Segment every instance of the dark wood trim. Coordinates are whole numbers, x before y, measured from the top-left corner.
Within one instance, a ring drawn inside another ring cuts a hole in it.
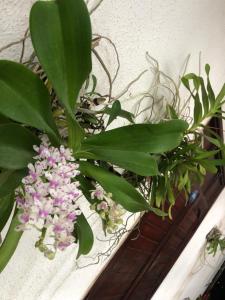
[[[217,174],[207,174],[205,181],[202,187],[195,187],[199,192],[199,196],[195,202],[186,204],[185,199],[182,193],[178,195],[176,203],[173,210],[173,222],[167,219],[163,220],[152,213],[148,213],[143,216],[140,222],[139,230],[135,230],[131,233],[101,274],[85,298],[85,300],[149,300],[165,277],[194,233],[202,221],[208,211],[224,187],[225,183],[224,168],[219,168]],[[216,132],[222,137],[223,132],[222,127],[222,122],[215,118],[210,121],[210,126],[214,127]],[[206,146],[209,150],[214,146],[206,141]]]

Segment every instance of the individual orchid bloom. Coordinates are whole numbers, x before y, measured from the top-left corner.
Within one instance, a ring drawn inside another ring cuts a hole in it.
[[[92,199],[97,198],[99,200],[103,200],[104,198],[105,193],[103,189],[101,187],[97,187],[96,190],[92,191],[91,196]]]

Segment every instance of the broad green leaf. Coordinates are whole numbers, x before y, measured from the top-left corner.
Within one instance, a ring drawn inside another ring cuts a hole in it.
[[[89,253],[92,248],[94,240],[93,233],[91,228],[84,215],[82,213],[79,217],[78,215],[77,221],[75,225],[75,230],[78,237],[79,244],[79,248],[77,256],[78,259],[80,256],[81,255],[85,255]]]
[[[117,176],[106,170],[99,167],[93,165],[87,162],[80,161],[80,168],[81,174],[85,175],[94,179],[103,187],[105,191],[112,193],[112,197],[114,201],[120,204],[127,210],[131,212],[136,212],[143,211],[151,209],[148,204],[145,200],[137,191],[134,187],[121,177]]]
[[[78,152],[76,156],[78,158],[83,158],[106,161],[119,166],[122,168],[143,176],[154,176],[158,174],[158,169],[157,162],[156,158],[147,153],[141,152],[119,150],[103,149],[100,148],[96,149],[94,148],[89,150],[89,152]]]
[[[52,138],[54,142],[57,142],[57,129],[52,117],[50,99],[47,88],[37,75],[22,65],[18,63],[2,60],[0,62],[0,89],[1,93],[0,102],[0,113],[14,120],[42,130],[49,134],[50,138]]]
[[[0,247],[0,273],[2,272],[11,258],[15,251],[22,234],[22,232],[15,231],[16,226],[19,225],[18,214],[16,211],[13,218],[6,236],[3,243]]]
[[[14,199],[14,195],[9,195],[2,198],[1,196],[0,201],[0,232],[1,232],[9,218],[12,210],[13,209]]]
[[[40,62],[53,86],[59,98],[69,113],[73,118],[74,113],[75,103],[82,85],[87,78],[91,70],[91,26],[89,14],[86,6],[84,0],[56,0],[54,1],[37,1],[32,7],[30,15],[30,29],[33,46]]]
[[[91,152],[91,150],[108,150],[131,151],[150,153],[161,153],[169,151],[178,146],[181,141],[183,137],[183,134],[188,127],[188,125],[185,121],[181,120],[173,120],[158,124],[138,124],[126,126],[111,130],[95,135],[84,140],[82,144],[81,151]]]
[[[31,162],[35,153],[33,149],[33,145],[37,145],[41,142],[37,137],[28,130],[16,124],[4,124],[0,126],[0,167],[11,170],[23,169],[27,167],[28,163]]]
[[[0,173],[0,197],[3,197],[8,195],[14,191],[20,183],[23,177],[25,177],[26,173],[26,170],[24,169],[20,169],[22,170],[7,170]]]

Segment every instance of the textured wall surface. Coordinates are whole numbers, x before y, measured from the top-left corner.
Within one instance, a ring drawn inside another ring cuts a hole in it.
[[[119,76],[114,87],[114,94],[118,93],[142,71],[148,67],[145,57],[146,50],[160,62],[162,69],[176,80],[186,58],[190,52],[191,56],[188,71],[197,72],[199,63],[198,53],[202,51],[202,66],[206,61],[212,65],[212,81],[217,89],[225,78],[225,61],[224,57],[225,49],[225,5],[224,0],[166,0],[104,0],[102,4],[92,16],[93,32],[108,36],[116,43],[119,52],[121,63],[121,68]],[[0,277],[0,300],[81,300],[94,279],[95,280],[104,264],[100,264],[82,269],[76,270],[74,262],[75,258],[75,249],[71,248],[67,251],[58,255],[54,261],[49,262],[33,247],[36,237],[35,233],[27,232],[22,238],[16,253],[10,263]],[[19,1],[15,0],[0,0],[0,48],[6,44],[22,37],[28,25],[29,9],[34,0]],[[179,265],[182,270],[182,278],[178,267],[163,284],[153,299],[158,300],[180,300],[187,296],[194,296],[204,288],[205,281],[200,280],[199,276],[194,280],[186,282],[185,279],[191,271],[183,265],[190,258],[195,260],[197,253],[189,250],[193,247],[189,246],[188,256],[184,256]],[[0,54],[0,58],[10,58],[18,60],[21,46],[15,46],[9,50]],[[109,68],[113,73],[115,70],[115,57],[103,47],[102,52]],[[148,88],[150,79],[147,75],[133,88],[132,93]],[[96,241],[93,255],[108,248],[108,244]],[[99,75],[100,82],[99,86],[104,89],[107,78],[100,73],[100,68],[95,66],[96,71]],[[215,221],[215,215],[206,222],[211,222],[209,227],[212,227],[225,217],[221,214]],[[100,224],[97,220],[92,218],[91,222],[101,238]],[[199,233],[201,237],[198,246],[202,248],[206,229]],[[206,275],[205,280],[209,280],[212,272],[210,268],[204,270]],[[79,262],[81,266],[91,262],[92,260],[84,259]],[[179,291],[180,286],[187,291],[182,295]],[[224,207],[221,198],[218,203],[220,209]],[[90,6],[96,2],[90,1]],[[87,215],[90,213],[86,207]]]

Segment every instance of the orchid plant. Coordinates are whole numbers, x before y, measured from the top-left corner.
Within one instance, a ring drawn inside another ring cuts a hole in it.
[[[131,124],[107,131],[104,126],[98,132],[86,130],[84,120],[79,119],[79,99],[82,93],[82,88],[89,81],[92,68],[92,37],[90,17],[84,0],[55,0],[51,1],[37,1],[33,6],[30,13],[30,34],[35,53],[48,79],[47,84],[36,74],[23,64],[0,59],[0,231],[4,228],[11,215],[13,215],[7,234],[0,247],[0,272],[4,269],[14,252],[23,232],[28,229],[36,230],[41,234],[35,245],[48,258],[53,259],[57,250],[63,251],[72,244],[79,244],[78,256],[89,253],[93,245],[93,232],[79,205],[79,198],[89,201],[91,209],[98,213],[102,221],[104,232],[112,233],[123,221],[124,212],[152,212],[162,216],[167,216],[168,212],[164,210],[164,202],[168,199],[171,206],[175,203],[173,188],[184,189],[186,193],[190,192],[190,173],[204,175],[206,171],[215,171],[215,165],[224,163],[223,161],[207,162],[207,158],[212,156],[215,152],[206,154],[201,144],[200,134],[196,133],[203,119],[218,114],[224,101],[225,88],[215,97],[208,78],[207,89],[201,77],[191,74],[183,78],[183,83],[189,90],[195,102],[194,121],[190,126],[176,111],[176,107],[168,106],[168,116],[159,123],[135,124],[130,113],[121,109],[119,100],[115,99],[111,107],[107,107],[102,113],[109,116],[108,125],[118,116],[126,118]],[[147,178],[151,178],[148,193],[141,192],[141,183]],[[208,137],[218,148],[223,150],[223,143],[216,138]],[[140,181],[134,183],[126,177],[127,172]],[[52,92],[57,96],[57,104],[51,99]],[[122,172],[116,172],[112,166],[118,166]],[[191,79],[194,83],[194,90],[189,87]],[[87,114],[88,120],[98,117]],[[194,133],[195,138],[190,141],[189,135]],[[92,75],[94,84],[97,79]],[[199,95],[200,87],[203,100]],[[207,77],[210,72],[207,66]],[[192,160],[186,157],[191,156]]]

